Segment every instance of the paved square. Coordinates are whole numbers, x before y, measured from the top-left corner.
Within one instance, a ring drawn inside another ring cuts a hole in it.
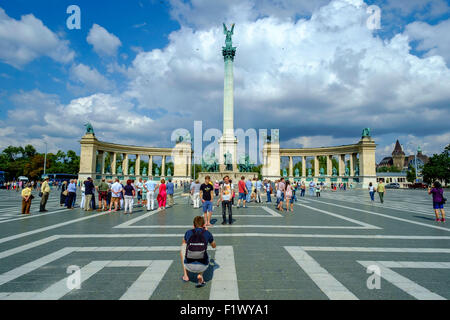
[[[194,216],[201,214],[200,210],[187,205],[187,198],[177,193],[175,206],[164,211],[150,211],[136,207],[132,216],[121,213],[84,212],[78,208],[70,210],[59,207],[59,193],[53,191],[47,206],[49,213],[38,213],[39,201],[37,196],[32,205],[32,216],[20,216],[20,194],[15,192],[0,190],[0,299],[279,299],[450,299],[450,228],[447,224],[435,222],[430,199],[425,191],[401,190],[388,190],[384,204],[370,204],[368,192],[361,190],[351,190],[344,192],[322,192],[322,198],[308,197],[300,198],[294,207],[294,212],[278,212],[272,204],[250,204],[248,208],[233,209],[234,225],[221,225],[221,208],[214,207],[215,226],[210,229],[218,245],[216,250],[209,250],[214,261],[205,273],[206,287],[195,288],[194,277],[187,284],[181,281],[182,272],[179,255],[180,244],[185,231],[191,227]],[[369,289],[367,283],[374,266],[380,271],[380,289]],[[72,265],[80,269],[80,290],[69,285],[75,276],[67,271]]]

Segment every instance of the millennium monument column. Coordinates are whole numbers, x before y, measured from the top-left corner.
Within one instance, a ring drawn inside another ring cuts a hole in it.
[[[225,24],[223,24],[224,29],[224,33],[226,36],[225,47],[222,48],[222,52],[224,59],[225,72],[224,85],[224,95],[223,118],[223,135],[219,141],[220,149],[219,156],[220,172],[230,171],[237,172],[237,140],[234,134],[234,84],[233,63],[237,48],[232,46],[232,36],[234,32],[234,24],[232,25],[231,30],[228,30]]]

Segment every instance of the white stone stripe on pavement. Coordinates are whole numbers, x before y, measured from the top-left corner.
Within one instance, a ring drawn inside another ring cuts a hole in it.
[[[424,223],[419,222],[401,218],[384,214],[374,212],[366,210],[345,206],[327,202],[314,200],[317,202],[328,205],[335,206],[343,208],[352,210],[371,214],[391,219],[408,223],[436,229],[443,230],[449,232],[450,232],[449,228],[442,227]]]
[[[21,217],[15,218],[11,218],[10,220],[4,221],[0,221],[0,223],[12,222],[14,221],[28,219],[33,218],[40,217],[56,213],[72,210],[70,209],[59,209],[61,210],[47,212],[43,213],[27,215],[22,215]],[[17,215],[14,215],[14,217],[17,217]]]
[[[265,206],[262,206],[261,208],[273,216],[277,217],[281,217],[283,216],[272,209],[269,208]]]
[[[325,269],[318,263],[304,250],[301,247],[289,246],[284,247],[297,263],[327,297],[332,300],[358,300],[358,298],[336,279]]]
[[[380,247],[328,247],[324,246],[320,247],[312,246],[302,246],[300,247],[306,251],[325,251],[348,252],[383,252],[390,253],[388,252],[409,253],[450,253],[450,249],[442,248],[402,248]]]
[[[356,227],[348,226],[313,226],[315,225],[307,226],[302,226],[280,225],[237,225],[239,224],[225,225],[216,224],[208,229],[212,231],[216,229],[229,228],[270,228],[293,229],[347,229],[353,230],[355,229],[360,230],[373,229],[371,228],[354,226]],[[184,229],[188,230],[188,229],[192,228],[192,225],[159,225],[155,226],[147,225],[140,225],[138,226],[133,226],[123,227],[121,228],[140,229]]]
[[[237,217],[244,218],[248,217],[257,218],[283,218],[283,216],[264,215],[255,215],[247,214],[249,215],[244,214],[244,215],[233,214],[232,217]],[[223,216],[221,215],[212,215],[212,217],[217,217],[221,218]],[[228,216],[228,213],[227,214]]]
[[[0,286],[4,284],[20,277],[47,264],[63,257],[75,251],[77,249],[69,246],[65,248],[61,249],[50,254],[23,265],[0,275]]]
[[[67,278],[64,278],[49,287],[45,290],[37,294],[37,295],[31,298],[34,300],[59,300],[68,293],[73,290],[67,286]],[[87,280],[101,270],[108,264],[112,261],[103,260],[101,261],[93,261],[91,262],[80,270],[81,279],[80,280],[81,284]]]
[[[293,234],[253,233],[244,233],[226,234],[214,233],[214,237],[268,237],[291,238],[329,238],[358,239],[378,239],[383,240],[387,239],[392,240],[450,240],[450,236],[406,236],[384,235],[356,235],[310,234]],[[176,237],[182,238],[185,234],[147,234],[84,234],[62,235],[55,235],[20,246],[0,252],[0,259],[2,259],[48,243],[59,239],[104,238],[153,238]]]
[[[150,261],[150,264],[148,264],[146,269],[121,297],[120,300],[149,300],[155,290],[163,278],[173,261],[171,260],[157,260],[155,261]],[[134,266],[133,264],[128,266]]]
[[[131,219],[121,224],[114,227],[115,228],[127,228],[133,224],[139,221],[149,217],[161,211],[159,208],[158,209],[151,211],[150,211],[146,213],[141,216]]]
[[[319,212],[338,218],[364,227],[367,229],[383,229],[381,228],[373,225],[354,219],[350,218],[334,213],[324,210],[316,208],[306,205],[297,203],[296,205],[299,206],[307,208],[311,210]]]
[[[450,269],[450,262],[441,262],[419,261],[377,261],[377,263],[379,263],[388,268],[401,268],[430,269]]]
[[[103,215],[108,214],[108,212],[100,212],[102,213],[93,214],[89,216],[83,217],[77,219],[71,220],[64,222],[41,228],[27,232],[18,234],[0,239],[0,243],[4,243],[13,240],[39,233],[58,228],[64,226],[90,219]],[[4,222],[6,221],[1,221]]]
[[[214,273],[211,285],[210,300],[239,300],[238,284],[235,264],[234,251],[232,246],[217,246],[215,254],[215,262]]]
[[[445,298],[437,294],[432,292],[409,279],[403,276],[392,270],[388,267],[384,266],[381,261],[356,261],[366,268],[372,265],[377,265],[380,269],[380,276],[386,280],[399,288],[408,294],[420,300],[446,300]]]

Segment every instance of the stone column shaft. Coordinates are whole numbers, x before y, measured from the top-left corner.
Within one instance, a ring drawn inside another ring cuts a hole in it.
[[[116,164],[117,160],[117,156],[116,152],[113,152],[113,154],[111,164],[111,170],[113,175],[116,175],[117,173]]]
[[[148,176],[153,176],[152,167],[153,169],[153,156],[151,155],[149,155],[148,170]]]
[[[101,160],[101,173],[102,175],[105,174],[105,160],[106,152],[104,151],[102,151]]]
[[[188,177],[191,178],[192,172],[192,158],[190,152],[188,156],[187,156],[188,172]]]
[[[293,158],[291,155],[289,158],[289,176],[292,177],[294,176],[293,167]]]
[[[354,176],[355,170],[355,160],[354,162],[355,155],[353,152],[350,156],[350,176]]]
[[[302,157],[302,176],[305,177],[306,177],[306,166],[307,168],[306,161],[306,156],[302,156],[301,159]]]
[[[223,120],[223,135],[227,138],[234,138],[234,85],[233,62],[231,59],[225,59],[225,68],[224,91],[224,97]]]
[[[123,173],[125,176],[128,175],[128,171],[129,161],[128,154],[123,154],[123,162],[122,167]]]
[[[317,177],[318,177],[320,172],[319,163],[318,157],[316,154],[314,157],[314,176]]]
[[[327,158],[327,174],[328,176],[332,176],[332,158],[333,156],[331,155],[326,156]]]
[[[345,154],[341,154],[340,156],[339,154],[339,176],[345,176]]]
[[[165,172],[165,168],[166,156],[162,156],[162,162],[161,173],[161,177],[165,177],[166,176]]]
[[[135,171],[135,175],[138,176],[140,175],[140,167],[141,155],[139,154],[137,154],[136,157]]]

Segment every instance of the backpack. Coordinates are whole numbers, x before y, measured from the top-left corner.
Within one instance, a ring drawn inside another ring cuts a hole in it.
[[[199,262],[206,260],[207,255],[206,257],[208,243],[204,235],[205,229],[198,233],[194,228],[193,235],[188,239],[186,248],[186,252],[185,257],[188,263],[194,262],[198,261]]]

